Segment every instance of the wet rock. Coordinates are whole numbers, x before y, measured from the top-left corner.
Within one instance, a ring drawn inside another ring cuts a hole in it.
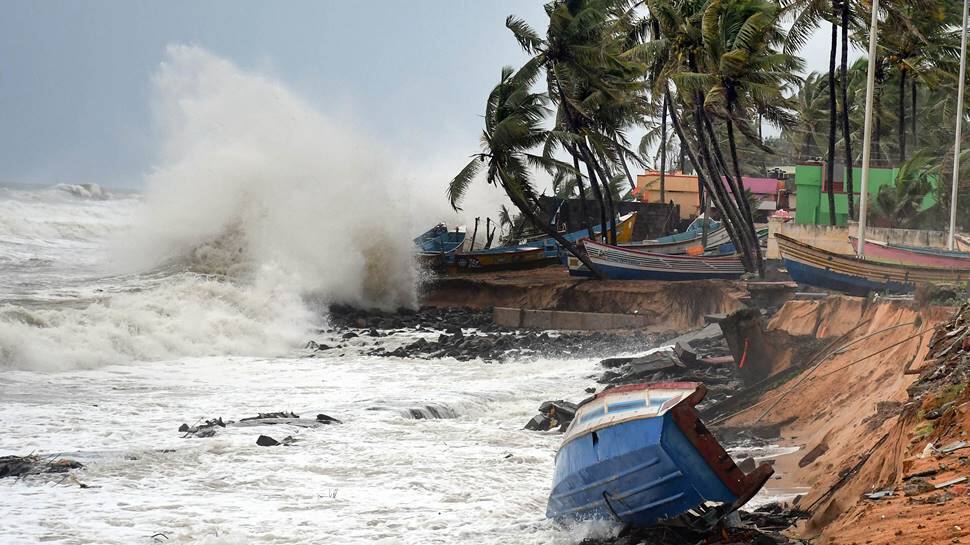
[[[282,412],[260,413],[254,417],[245,417],[240,419],[240,422],[247,421],[269,419],[297,419],[301,417],[293,412],[280,411]]]
[[[915,496],[932,491],[935,489],[934,485],[929,482],[925,479],[920,477],[913,477],[904,483],[903,490],[905,496]]]
[[[346,340],[349,339],[355,338],[359,336],[357,333],[352,332],[348,332],[341,336],[341,338]]]
[[[560,432],[564,432],[572,421],[575,416],[577,408],[577,404],[562,400],[546,401],[539,405],[539,414],[534,417],[525,425],[524,429],[536,431],[544,431],[558,427]]]
[[[206,420],[203,424],[195,426],[189,426],[184,423],[179,427],[179,432],[184,433],[183,438],[188,437],[192,437],[203,438],[215,436],[219,429],[224,428],[233,421],[226,422],[220,417],[216,419]]]
[[[280,444],[280,443],[271,437],[265,435],[261,435],[257,438],[256,445],[265,447],[269,446],[276,446]]]
[[[48,473],[65,473],[72,469],[82,468],[83,464],[74,460],[64,458],[56,459],[34,455],[26,456],[0,456],[0,478],[9,477],[20,477]]]
[[[331,417],[325,414],[320,413],[316,415],[316,421],[327,425],[332,424],[342,424],[341,420]]]
[[[749,473],[755,470],[757,465],[755,459],[749,456],[740,461],[737,465],[745,474]]]

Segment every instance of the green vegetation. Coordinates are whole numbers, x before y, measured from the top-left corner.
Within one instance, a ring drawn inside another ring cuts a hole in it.
[[[824,158],[829,180],[837,162],[857,164],[862,128],[867,59],[848,65],[848,45],[867,45],[870,2],[849,0],[552,0],[545,4],[547,19],[543,33],[511,15],[505,24],[530,58],[520,69],[506,69],[487,101],[481,153],[449,183],[448,195],[455,208],[477,172],[485,171],[487,181],[505,189],[521,216],[547,232],[550,221],[538,205],[533,179],[537,169],[552,175],[554,192],[562,198],[577,196],[604,228],[615,215],[615,204],[635,182],[630,168],[675,164],[667,155],[677,153],[681,169],[689,165],[698,175],[702,208],[709,200],[725,224],[749,271],[758,271],[762,261],[752,220],[752,206],[742,190],[742,175],[766,175],[769,166]],[[930,179],[949,180],[959,38],[960,2],[900,1],[882,2],[874,125],[873,154],[875,163],[897,162],[899,173],[895,187],[880,190],[872,211],[899,226],[933,226],[950,204],[942,183],[936,183],[935,208],[927,211],[918,206],[933,189]],[[800,76],[804,63],[798,53],[812,33],[826,25],[831,30],[829,73]],[[846,178],[849,216],[855,216],[852,168]],[[835,197],[829,183],[828,220],[836,220]],[[970,197],[961,199],[964,221],[970,221]],[[646,133],[636,147],[627,136],[635,129]],[[615,243],[615,230],[602,229],[604,240]],[[781,136],[766,138],[765,126]]]

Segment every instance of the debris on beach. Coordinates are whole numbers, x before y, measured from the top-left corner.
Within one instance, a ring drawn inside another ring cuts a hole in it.
[[[577,404],[562,400],[546,401],[541,404],[538,410],[538,414],[534,417],[525,425],[524,429],[534,431],[546,431],[558,428],[559,432],[564,432],[574,418],[577,406]]]
[[[231,426],[236,427],[247,427],[285,424],[305,428],[312,428],[337,424],[342,424],[341,420],[322,413],[317,414],[315,418],[302,418],[291,411],[279,411],[267,413],[259,413],[255,416],[241,418],[239,421],[225,420],[218,418],[206,420],[201,424],[190,426],[184,422],[177,430],[184,434],[183,438],[193,437],[200,438],[212,437],[220,430]]]
[[[0,478],[9,477],[21,477],[30,475],[58,473],[65,473],[72,469],[78,469],[84,467],[81,463],[72,459],[51,457],[44,457],[36,455],[18,456],[12,455],[10,456],[0,456]]]

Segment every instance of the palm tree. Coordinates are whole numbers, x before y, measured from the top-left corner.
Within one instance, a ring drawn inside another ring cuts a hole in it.
[[[607,187],[615,168],[622,168],[633,187],[634,181],[625,162],[629,159],[639,162],[639,157],[630,148],[623,133],[624,127],[640,122],[646,105],[641,94],[643,67],[638,60],[626,54],[639,38],[644,27],[628,0],[553,0],[544,6],[549,19],[546,35],[542,37],[521,19],[510,16],[505,23],[524,50],[534,56],[531,61],[545,70],[549,96],[557,108],[556,122],[544,151],[547,159],[561,147],[573,157],[573,169],[578,174],[580,162],[584,163],[591,190],[599,206],[603,234],[615,242],[615,227],[607,229],[607,216],[616,217]]]
[[[717,95],[723,90],[712,85],[718,81],[715,67],[722,59],[712,58],[704,40],[703,21],[706,14],[709,19],[708,29],[713,30],[717,25],[719,7],[708,9],[713,2],[662,0],[646,0],[652,18],[659,29],[660,38],[640,48],[640,54],[652,62],[649,77],[654,94],[666,96],[672,125],[698,175],[699,183],[705,191],[701,192],[702,208],[707,196],[716,205],[725,221],[725,225],[741,255],[748,271],[760,270],[761,266],[750,216],[742,210],[747,210],[736,176],[727,165],[717,139],[710,116],[705,109],[707,92]],[[675,85],[677,101],[672,99],[671,83]],[[731,195],[727,191],[721,177],[728,179]]]
[[[511,67],[503,68],[500,80],[488,96],[484,115],[485,127],[481,136],[482,151],[473,155],[472,159],[449,183],[447,194],[451,206],[456,210],[467,189],[484,168],[486,182],[501,187],[522,215],[529,219],[534,226],[553,238],[567,251],[581,260],[596,277],[600,277],[598,269],[573,243],[567,240],[547,221],[540,219],[541,208],[530,178],[530,164],[547,165],[546,158],[532,154],[532,150],[542,145],[548,138],[547,131],[541,127],[541,122],[549,112],[547,105],[548,99],[545,94],[529,91],[538,73],[536,64],[528,64],[515,73]]]
[[[875,199],[875,205],[872,212],[873,216],[893,228],[917,228],[924,215],[922,208],[925,197],[934,189],[929,177],[939,175],[933,169],[929,161],[924,156],[915,156],[901,165],[895,184],[880,187]]]
[[[800,82],[795,74],[802,69],[802,63],[794,56],[775,50],[772,45],[782,43],[784,38],[778,26],[779,9],[775,4],[761,0],[711,0],[705,10],[702,27],[705,48],[711,61],[706,78],[700,75],[695,76],[695,81],[706,81],[708,88],[704,106],[706,111],[725,121],[734,174],[726,173],[727,179],[749,229],[746,233],[755,249],[758,263],[762,263],[757,237],[753,227],[753,216],[748,200],[744,198],[742,176],[734,130],[736,126],[750,143],[763,148],[760,132],[753,129],[748,120],[763,116],[779,126],[790,125],[793,121],[790,111],[792,104],[782,93],[782,89]],[[708,131],[717,154],[718,139],[708,122]]]
[[[793,147],[797,156],[801,160],[807,160],[820,156],[821,127],[827,116],[824,91],[826,84],[825,77],[811,71],[804,79],[798,87],[793,99],[795,123],[782,131],[783,136]]]

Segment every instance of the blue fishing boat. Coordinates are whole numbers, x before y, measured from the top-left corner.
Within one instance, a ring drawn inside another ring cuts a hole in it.
[[[663,522],[686,524],[696,528],[711,526],[754,496],[774,472],[769,464],[763,464],[747,475],[741,470],[702,423],[695,407],[705,396],[706,388],[697,382],[626,385],[601,392],[581,403],[557,453],[553,484],[547,506],[547,517],[559,521],[599,519],[613,520],[636,527],[650,526]]]
[[[464,242],[466,237],[466,233],[456,230],[450,232],[444,224],[439,224],[415,238],[414,242],[418,249],[419,253],[426,254],[447,254],[456,251]]]
[[[729,233],[719,222],[700,217],[693,221],[683,233],[678,233],[651,240],[627,243],[620,243],[619,245],[627,248],[655,253],[674,255],[685,254],[695,250],[699,253],[717,253],[719,247],[731,242]],[[707,240],[702,251],[703,230],[705,222],[708,228]]]
[[[677,281],[719,279],[736,279],[741,277],[746,271],[738,255],[720,256],[693,256],[661,254],[635,250],[625,247],[614,246],[587,240],[582,243],[587,256],[605,278],[620,280],[660,280]],[[586,277],[593,276],[588,268],[575,256],[568,256],[567,265],[571,276]]]
[[[783,263],[790,276],[797,282],[846,293],[852,295],[864,296],[873,291],[893,293],[912,293],[920,284],[955,284],[965,282],[970,278],[970,269],[930,267],[881,262],[832,252],[806,244],[781,234],[775,233]]]
[[[511,248],[538,247],[543,248],[546,258],[559,259],[562,253],[559,243],[553,237],[542,237],[530,240]],[[633,212],[619,217],[616,226],[618,243],[627,243],[632,237],[637,216],[637,212]],[[588,237],[589,232],[585,229],[568,233],[562,235],[566,240],[574,243]],[[599,235],[602,231],[602,225],[598,224],[592,227],[594,235]],[[612,222],[607,222],[607,229],[612,228]]]

